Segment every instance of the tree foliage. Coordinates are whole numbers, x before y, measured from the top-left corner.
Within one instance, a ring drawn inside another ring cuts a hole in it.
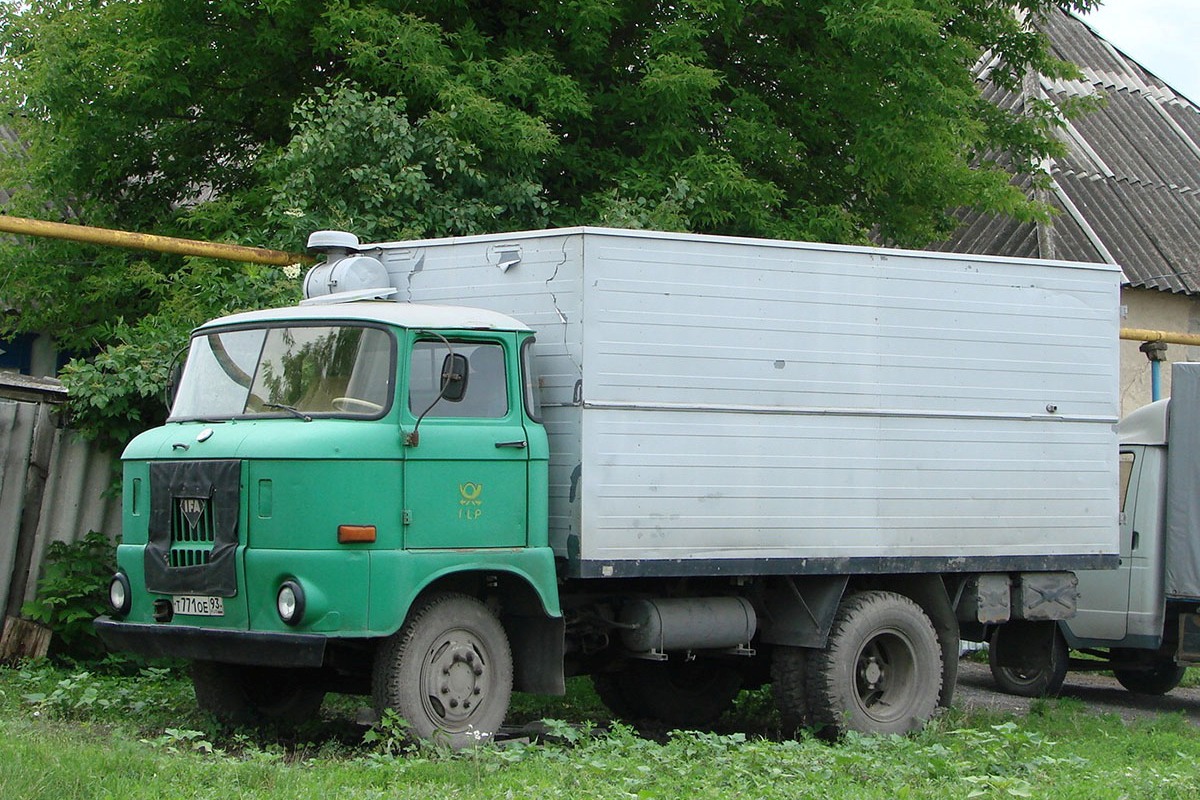
[[[1094,0],[687,0],[671,3],[624,0],[139,0],[50,0],[7,4],[0,20],[0,94],[12,109],[19,142],[0,157],[0,185],[15,188],[9,213],[74,218],[85,223],[294,249],[313,228],[349,228],[365,238],[392,239],[592,223],[782,238],[919,245],[949,232],[951,209],[966,207],[1027,217],[1045,213],[1010,182],[1014,173],[1034,174],[1054,151],[1059,111],[1037,101],[1006,111],[984,101],[971,69],[985,51],[997,60],[992,78],[1015,90],[1025,74],[1068,75],[1072,68],[1053,59],[1032,21],[1041,13],[1094,6]],[[160,385],[165,356],[199,318],[284,297],[297,286],[276,270],[213,267],[212,262],[110,252],[60,243],[23,241],[6,245],[0,296],[12,309],[0,333],[50,329],[68,349],[105,356],[67,371],[85,418],[102,406],[134,425],[150,422],[142,396]]]

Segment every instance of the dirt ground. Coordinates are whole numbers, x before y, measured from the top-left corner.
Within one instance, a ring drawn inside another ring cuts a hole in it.
[[[1100,713],[1120,715],[1125,720],[1144,718],[1164,713],[1182,713],[1192,724],[1200,726],[1200,688],[1177,688],[1163,696],[1134,695],[1126,690],[1112,677],[1098,673],[1074,672],[1068,674],[1061,696],[1077,699]],[[985,708],[1022,713],[1028,711],[1031,700],[1005,694],[996,690],[987,665],[970,659],[960,660],[958,681],[953,704],[963,708]]]

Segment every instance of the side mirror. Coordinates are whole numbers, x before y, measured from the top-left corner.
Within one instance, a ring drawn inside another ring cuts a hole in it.
[[[466,392],[469,372],[467,358],[461,354],[451,353],[444,358],[441,375],[442,390],[440,394],[440,398],[453,402],[461,401]]]

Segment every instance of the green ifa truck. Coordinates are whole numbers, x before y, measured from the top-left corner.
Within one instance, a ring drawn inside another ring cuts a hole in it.
[[[562,694],[567,676],[588,674],[614,715],[677,727],[705,726],[725,711],[741,689],[771,684],[785,726],[839,732],[910,732],[952,699],[960,637],[979,639],[1010,630],[1014,665],[1040,651],[1075,609],[1075,570],[1114,568],[1118,557],[1117,355],[1119,270],[1108,266],[690,235],[580,228],[367,245],[345,232],[313,233],[309,248],[325,256],[305,277],[305,300],[295,307],[235,314],[196,329],[165,425],[137,436],[123,454],[123,535],[107,613],[95,625],[111,649],[190,660],[198,704],[227,720],[292,722],[313,714],[328,691],[370,694],[376,710],[397,710],[417,734],[463,745],[499,732],[513,691]]]

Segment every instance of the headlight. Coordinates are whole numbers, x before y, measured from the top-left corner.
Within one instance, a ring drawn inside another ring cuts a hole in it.
[[[295,580],[288,580],[282,584],[277,594],[277,610],[281,619],[286,625],[297,625],[303,617],[305,605],[305,599],[302,587]]]
[[[122,573],[118,572],[112,578],[109,588],[109,605],[116,614],[125,615],[129,613],[131,601],[131,592],[128,578]]]

